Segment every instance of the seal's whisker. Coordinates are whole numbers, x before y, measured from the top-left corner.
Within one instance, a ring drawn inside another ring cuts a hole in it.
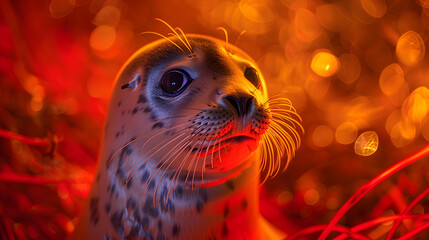
[[[191,136],[187,136],[167,153],[160,161],[161,162],[166,156],[170,156],[165,160],[162,165],[158,167],[158,164],[155,168],[157,169],[155,173],[152,176],[152,171],[150,174],[148,179],[145,184],[145,189],[144,193],[145,195],[148,186],[155,176],[156,176],[160,169],[164,167],[167,162],[171,162],[169,164],[164,170],[160,177],[161,180],[165,173],[173,163],[174,161],[180,154],[188,145],[187,140],[192,137]],[[153,204],[155,205],[156,194],[158,187],[161,182],[162,181],[158,181],[154,190],[153,197]],[[174,154],[169,154],[173,151],[175,151]],[[173,157],[174,157],[173,161],[169,160]],[[167,197],[166,203],[168,202],[168,198]]]
[[[188,48],[191,54],[194,54],[192,47],[183,31],[182,30],[182,29],[178,27],[174,28],[181,33],[187,44],[187,46],[190,48]]]
[[[287,129],[291,133],[293,137],[295,142],[296,142],[299,147],[301,143],[301,140],[297,131],[297,130],[288,124],[285,123],[286,120],[282,119],[280,119],[284,121],[279,121],[275,118],[273,118],[273,120],[271,124],[275,124],[283,127]],[[296,123],[300,125],[297,126],[300,126],[303,132],[302,126],[299,123]]]
[[[154,18],[157,20],[163,23],[173,32],[175,37],[187,48],[192,55],[194,54],[191,47],[186,44],[186,43],[177,32],[173,27],[163,20],[158,18]]]
[[[295,119],[291,117],[286,114],[272,111],[271,114],[276,121],[277,119],[275,118],[280,118],[278,119],[283,120],[279,122],[289,122],[294,128],[296,125],[302,130],[300,131],[304,132],[304,129],[300,122]],[[289,127],[289,124],[284,123],[284,125],[288,125]]]
[[[272,128],[273,134],[277,137],[273,138],[274,140],[277,144],[275,145],[278,153],[278,158],[279,160],[276,165],[277,166],[276,171],[273,175],[273,176],[277,175],[277,174],[281,167],[281,155],[283,152],[280,148],[284,148],[287,154],[287,158],[286,163],[288,162],[291,157],[290,153],[294,151],[291,150],[295,148],[291,145],[293,141],[287,133],[281,131],[285,131],[273,125]]]
[[[223,31],[225,36],[226,47],[228,44],[228,34],[227,30],[223,27],[218,27],[215,29]],[[226,48],[225,50],[228,52],[230,52],[230,50]]]
[[[266,133],[269,137],[267,138],[267,142],[269,147],[270,155],[268,169],[268,177],[272,178],[275,168],[275,163],[279,161],[277,159],[278,157],[276,154],[276,144],[274,143],[275,139],[275,135],[270,131],[269,132],[270,128]]]
[[[201,173],[203,177],[203,172],[205,168],[205,164],[206,158],[208,154],[211,144],[214,138],[214,136],[210,136],[208,139],[210,140],[207,145],[206,149],[206,153],[203,160],[202,169],[202,173]],[[193,190],[193,186],[195,175],[197,164],[198,160],[195,165],[194,171],[192,179],[192,188]],[[205,139],[204,142],[207,142],[207,139]],[[202,176],[202,180],[203,182],[203,178]]]
[[[266,145],[266,135],[262,135],[262,140],[260,144],[261,148],[260,152],[261,162],[258,172],[258,176],[259,175],[264,171],[266,167],[266,163],[267,159],[266,158],[267,155],[266,150],[267,152]]]
[[[272,137],[270,133],[270,132],[267,131],[265,134],[266,138],[265,139],[265,144],[268,158],[267,160],[269,161],[267,165],[267,173],[264,177],[263,181],[260,183],[262,184],[268,179],[271,174],[272,168],[272,163],[274,156],[274,151],[272,147],[271,138]]]
[[[201,152],[203,151],[203,148],[199,148],[199,150],[195,153],[193,158],[192,159],[187,171],[188,171],[187,176],[185,180],[185,185],[188,179],[189,174],[191,171],[193,165],[195,160],[195,165],[193,174],[191,187],[193,191],[193,183],[196,169],[197,163],[198,165],[198,160],[196,160]],[[199,144],[201,145],[205,143],[207,139],[207,136],[211,133],[207,131],[206,132],[204,136],[203,134],[203,141]]]
[[[248,30],[242,30],[239,34],[234,44],[236,47],[240,39],[247,31]]]
[[[218,147],[219,151],[218,149],[218,154],[219,162],[222,163],[221,154],[220,155],[221,147],[220,149],[222,141],[222,139],[219,143]],[[211,162],[213,168],[213,157],[212,159],[212,164]]]
[[[180,144],[186,140],[188,139],[186,137],[183,139],[176,145],[172,148],[158,161],[156,165],[151,171],[147,180],[146,181],[145,185],[147,189],[147,187],[156,175],[161,168],[167,163],[167,161],[163,161],[172,151],[176,150],[177,147],[181,145]],[[184,132],[182,133],[170,140],[168,140],[170,141],[163,146],[163,147],[168,145],[168,144],[172,143],[177,139],[181,137],[187,133]],[[146,188],[145,190],[144,194],[146,192]],[[161,163],[161,167],[160,165]],[[155,170],[155,174],[154,172]],[[156,194],[156,191],[155,192]]]
[[[138,137],[124,145],[113,154],[108,161],[108,165],[110,165],[111,162],[116,155],[123,149],[133,143],[147,136],[148,135],[144,135],[139,137]],[[185,116],[172,116],[174,117],[169,117],[157,120],[158,121],[154,121],[155,124],[162,121],[170,119],[174,119],[183,117],[187,117]],[[165,129],[161,129],[163,128],[156,130],[151,134],[155,134],[158,132],[163,131],[160,133],[166,132]],[[178,125],[181,124],[185,123],[187,122],[179,122]],[[176,126],[171,128],[170,130],[177,127],[177,124]],[[146,143],[147,142],[143,143],[146,144]],[[144,146],[143,144],[142,148]]]
[[[143,34],[154,34],[159,36],[167,40],[182,51],[182,52],[186,53],[180,46],[173,41],[167,37],[163,35],[156,32],[148,31],[140,33]]]
[[[275,155],[274,159],[273,157],[272,171],[270,175],[270,177],[277,175],[280,169],[281,160],[280,162],[281,157],[280,156],[282,151],[281,150],[282,145],[280,143],[278,135],[274,129],[275,128],[272,128],[270,129],[273,136],[270,140],[271,140],[273,148]]]
[[[297,140],[291,137],[290,134],[283,129],[280,125],[275,122],[274,121],[271,125],[272,129],[277,133],[278,133],[278,137],[282,140],[288,145],[286,146],[290,146],[290,144],[294,144],[298,141]],[[288,148],[289,151],[292,149]]]
[[[136,169],[136,167],[145,156],[150,153],[153,149],[157,147],[163,143],[168,140],[168,139],[169,138],[165,139],[152,148],[147,152],[137,161],[136,162],[131,169],[127,177],[126,183],[128,183],[130,178],[131,178]],[[180,126],[176,126],[166,129],[164,129],[164,131],[159,132],[152,136],[147,140],[145,142],[141,147],[141,149],[143,149],[147,143],[151,141],[152,139],[161,134],[167,132],[171,130],[179,127]],[[153,154],[150,157],[143,161],[145,162],[141,163],[138,167],[142,166]],[[174,134],[177,134],[183,131],[185,131],[188,129],[186,128],[185,128]],[[175,135],[173,135],[169,137],[173,137]],[[179,125],[184,123],[182,122],[183,123],[179,123]],[[158,150],[159,152],[159,149]]]
[[[203,161],[202,169],[201,178],[202,183],[204,183],[204,172],[206,168],[206,161],[208,153],[208,148],[207,151]],[[211,156],[212,160],[213,163],[213,157],[215,149],[216,143],[218,142],[218,138],[215,138],[216,140],[214,144],[213,144]],[[210,141],[209,145],[209,147],[211,143]]]
[[[193,146],[185,153],[185,157],[182,160],[182,161],[179,166],[178,171],[176,169],[176,171],[173,177],[173,182],[174,180],[175,177],[176,179],[176,181],[174,185],[174,189],[175,189],[178,181],[178,179],[182,170],[184,166],[184,164],[187,160],[189,156],[192,152],[195,147],[198,143],[197,139],[199,138],[198,134],[202,132],[204,129],[205,128],[200,126],[197,130],[198,131],[194,133],[194,137],[191,139],[190,143],[191,145],[193,141],[196,140]],[[176,175],[177,173],[177,177]]]
[[[188,141],[187,143],[183,144],[181,148],[174,154],[175,156],[167,167],[161,176],[161,179],[165,173],[170,167],[172,164],[178,157],[190,144]],[[171,187],[169,187],[166,198],[166,204],[168,203],[170,188]],[[159,181],[156,188],[155,189],[155,193],[156,191],[156,190],[160,182]],[[171,181],[169,185],[171,186]]]

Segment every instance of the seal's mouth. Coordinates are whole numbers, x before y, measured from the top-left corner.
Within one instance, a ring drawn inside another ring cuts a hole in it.
[[[247,135],[234,135],[225,138],[221,140],[216,141],[207,146],[201,146],[192,148],[192,152],[198,154],[198,157],[203,157],[206,155],[211,154],[215,152],[219,152],[223,149],[224,149],[233,144],[241,144],[249,141],[253,141],[255,142],[259,140],[255,137]]]

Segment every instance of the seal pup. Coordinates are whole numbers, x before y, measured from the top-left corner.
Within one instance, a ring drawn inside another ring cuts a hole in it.
[[[186,35],[178,28],[170,28],[173,32],[171,36],[162,38],[141,48],[127,61],[118,74],[113,90],[108,111],[97,170],[87,203],[72,238],[77,239],[279,239],[285,236],[264,220],[258,210],[258,191],[261,173],[267,178],[283,170],[301,142],[297,129],[301,128],[300,119],[290,101],[284,98],[268,98],[265,81],[255,62],[244,52],[228,42],[206,36],[191,34]]]

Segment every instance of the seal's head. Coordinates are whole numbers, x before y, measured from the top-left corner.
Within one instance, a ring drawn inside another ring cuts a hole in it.
[[[162,39],[145,46],[131,57],[120,72],[113,91],[103,147],[107,166],[113,161],[119,160],[118,171],[123,171],[127,183],[138,168],[148,165],[155,169],[150,175],[160,174],[174,181],[184,181],[185,185],[200,186],[217,185],[236,175],[253,161],[260,161],[261,171],[265,169],[268,175],[274,175],[288,161],[280,161],[284,152],[289,160],[300,141],[295,126],[300,126],[298,117],[289,100],[282,98],[268,98],[264,79],[255,62],[243,51],[224,41],[200,35],[187,35],[187,38],[176,38]],[[134,155],[121,163],[123,154]],[[146,184],[150,183],[149,177]]]

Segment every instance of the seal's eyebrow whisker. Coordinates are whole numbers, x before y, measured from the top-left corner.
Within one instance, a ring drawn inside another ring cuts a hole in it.
[[[193,49],[186,36],[182,30],[182,29],[178,27],[174,28],[179,31],[181,33],[187,44],[187,45],[185,43],[185,46],[187,46],[189,50],[191,54],[195,56],[194,51],[193,53]]]
[[[167,40],[182,51],[182,52],[186,53],[180,46],[167,37],[159,33],[150,31],[145,31],[147,32],[143,32],[140,34],[154,34],[159,36]]]
[[[240,39],[247,31],[248,30],[245,30],[241,31],[236,40],[234,44],[236,47]]]
[[[226,47],[225,48],[226,52],[231,53],[230,49],[228,49],[228,42],[229,44],[228,39],[228,34],[227,30],[223,27],[218,27],[215,29],[220,30],[224,32],[226,45],[225,45]]]
[[[223,31],[225,35],[225,41],[228,45],[228,34],[227,30],[223,27],[218,27],[215,29]]]
[[[173,36],[175,36],[179,41],[183,43],[183,45],[187,48],[191,55],[190,57],[196,56],[195,55],[190,44],[185,35],[181,29],[176,27],[176,28],[171,27],[168,23],[163,20],[159,18],[155,18],[155,20],[157,20],[161,22],[167,26],[173,32]],[[182,38],[175,29],[177,29],[183,34],[184,38],[183,40]],[[186,39],[186,43],[185,41]],[[177,45],[176,43],[175,45]]]

